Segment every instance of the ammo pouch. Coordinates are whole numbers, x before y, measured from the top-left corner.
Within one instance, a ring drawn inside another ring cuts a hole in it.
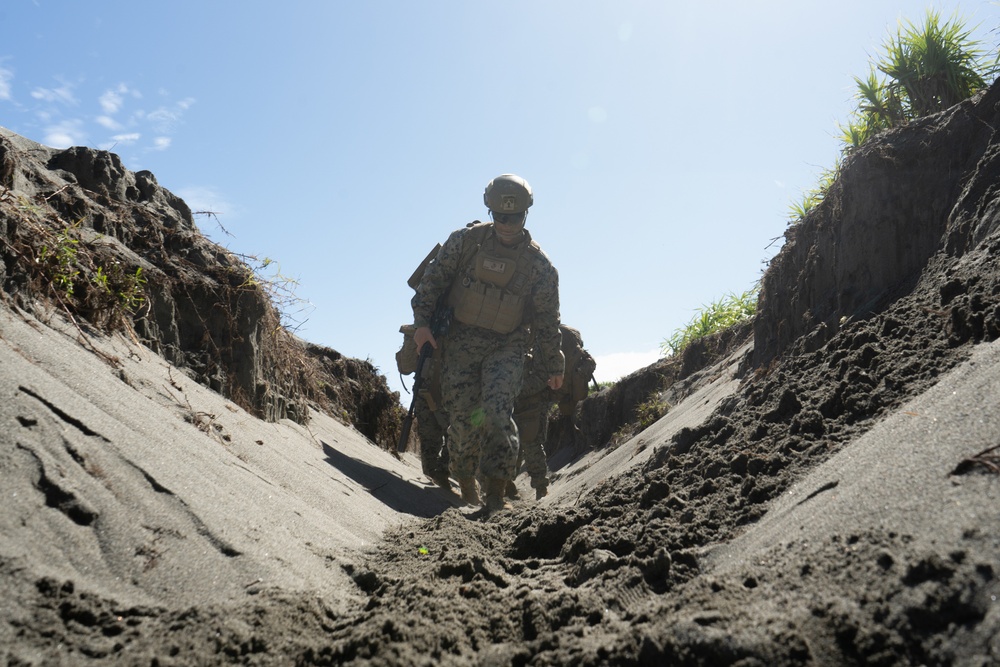
[[[403,346],[396,352],[396,358],[397,368],[400,374],[407,375],[415,372],[419,358],[419,354],[416,343],[413,337],[416,329],[415,325],[411,324],[406,324],[401,326],[399,330],[404,336]]]
[[[500,288],[479,282],[471,282],[457,285],[452,289],[450,299],[454,307],[453,318],[464,324],[481,327],[502,334],[510,333],[519,327],[523,319],[524,305],[524,298],[510,293]]]
[[[453,318],[465,324],[484,328],[502,334],[510,333],[519,327],[523,320],[529,277],[531,273],[532,261],[526,249],[508,249],[501,246],[492,239],[488,239],[485,243],[481,244],[471,266],[460,282],[453,284],[449,297],[449,303],[454,309]]]

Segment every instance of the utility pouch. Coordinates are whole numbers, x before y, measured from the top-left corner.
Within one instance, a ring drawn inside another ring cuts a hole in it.
[[[407,375],[415,372],[419,357],[419,352],[415,341],[413,337],[416,329],[415,325],[411,324],[405,324],[400,327],[399,331],[404,335],[404,339],[402,347],[397,351],[396,356],[397,368],[400,374]]]

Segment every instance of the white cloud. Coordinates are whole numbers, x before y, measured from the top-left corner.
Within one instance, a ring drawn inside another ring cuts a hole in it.
[[[652,364],[662,357],[661,350],[657,349],[646,352],[625,352],[596,356],[595,359],[596,363],[595,378],[598,382],[615,382],[635,371],[646,367]]]
[[[187,98],[174,104],[173,108],[165,107],[161,107],[146,115],[146,120],[152,123],[153,127],[156,132],[165,134],[170,132],[180,120],[184,112],[188,110],[194,103],[194,98]]]
[[[153,148],[156,150],[166,150],[170,146],[172,141],[171,138],[167,137],[160,136],[155,138],[153,142]]]
[[[73,94],[71,86],[64,85],[58,88],[37,88],[31,92],[31,96],[38,100],[53,103],[60,103],[68,105],[77,105],[77,100]]]
[[[103,150],[112,151],[121,146],[128,146],[133,144],[141,138],[141,133],[120,133],[112,136],[110,140],[102,143],[98,146]]]
[[[11,99],[11,82],[13,79],[14,75],[12,71],[6,68],[0,67],[0,100],[7,100]]]
[[[117,130],[122,129],[122,125],[111,117],[102,115],[97,117],[95,119],[98,124],[107,129],[113,131]]]
[[[209,211],[219,215],[225,215],[226,219],[231,219],[235,211],[233,206],[226,200],[224,196],[211,186],[194,186],[175,190],[175,193],[186,202],[192,211]]]
[[[106,114],[114,114],[121,110],[127,95],[136,98],[143,97],[139,91],[131,89],[124,83],[120,83],[116,87],[106,90],[99,98],[99,103]]]
[[[81,120],[66,120],[46,128],[44,132],[44,143],[54,148],[67,148],[80,145],[86,145],[86,134],[82,128],[83,124]]]
[[[179,118],[179,114],[162,107],[146,115],[146,120],[152,123],[154,129],[159,132],[166,132],[170,130],[173,125]]]
[[[121,108],[123,100],[121,93],[115,89],[107,91],[99,97],[99,103],[103,111],[107,114],[113,114],[118,112]]]

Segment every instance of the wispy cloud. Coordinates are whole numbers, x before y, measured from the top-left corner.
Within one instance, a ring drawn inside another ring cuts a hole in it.
[[[117,143],[122,144],[129,145],[134,143],[138,141],[141,137],[141,133],[128,133],[124,134],[119,134],[112,137]]]
[[[105,114],[115,114],[120,110],[123,102],[123,94],[128,91],[124,84],[119,84],[118,88],[105,91],[99,98],[99,103]]]
[[[210,186],[191,186],[174,191],[179,196],[188,204],[192,211],[212,212],[231,220],[237,213],[234,206],[215,188]]]
[[[162,134],[166,134],[170,132],[179,124],[184,113],[193,105],[195,100],[192,98],[186,98],[175,103],[171,106],[162,106],[146,115],[146,120],[151,123],[155,132]]]
[[[167,105],[160,106],[152,111],[140,109],[127,112],[129,101],[144,98],[140,91],[124,83],[107,89],[99,96],[98,101],[102,114],[95,117],[95,122],[102,127],[116,133],[106,145],[131,145],[141,138],[143,129],[154,135],[150,143],[146,144],[146,150],[161,151],[169,149],[173,142],[170,135],[181,121],[184,113],[194,104],[194,98],[185,98]],[[162,95],[167,94],[161,90]],[[127,133],[121,132],[128,129]]]
[[[141,91],[124,82],[94,90],[87,87],[85,78],[71,83],[57,77],[53,86],[24,86],[34,103],[33,109],[21,108],[34,116],[34,126],[43,128],[40,141],[57,149],[78,145],[88,145],[88,140],[103,149],[130,146],[142,152],[165,151],[171,148],[175,131],[196,101],[192,96],[173,101],[166,91],[158,91],[156,106],[143,108],[143,95]],[[0,101],[14,101],[16,93],[13,71],[0,56]]]
[[[68,119],[46,127],[43,143],[54,148],[68,148],[72,146],[82,145],[86,145],[86,133],[83,128],[83,122],[78,119]]]
[[[135,132],[133,133],[123,133],[114,135],[107,141],[101,143],[98,147],[104,150],[112,151],[120,147],[130,146],[136,143],[143,136],[139,133]]]
[[[0,67],[0,100],[11,100],[12,89],[11,82],[13,81],[14,75],[13,71],[3,67]]]
[[[137,90],[130,88],[126,83],[120,83],[112,88],[108,89],[99,96],[98,101],[104,113],[108,115],[112,115],[118,113],[123,107],[126,97],[130,97],[138,99],[142,97],[141,93]]]
[[[57,88],[35,88],[31,93],[31,97],[37,100],[50,103],[64,104],[68,106],[76,106],[78,101],[73,93],[72,86],[68,84],[64,84]]]
[[[97,116],[95,120],[98,124],[107,129],[112,131],[116,131],[123,128],[122,124],[109,116]]]

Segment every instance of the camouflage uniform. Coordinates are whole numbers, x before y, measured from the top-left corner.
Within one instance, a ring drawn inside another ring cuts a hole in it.
[[[520,434],[520,458],[531,480],[531,485],[536,491],[545,489],[548,485],[547,457],[544,448],[547,434],[548,414],[554,399],[554,392],[547,386],[547,377],[534,370],[534,359],[530,354],[526,361],[526,370],[521,392],[516,402],[513,416]]]
[[[431,357],[424,365],[430,369],[424,373],[425,385],[415,398],[414,411],[420,448],[420,453],[422,472],[444,488],[449,488],[447,481],[449,465],[449,455],[446,443],[446,432],[448,424],[447,414],[442,410],[440,375],[435,358]]]
[[[546,495],[548,480],[547,456],[545,445],[547,440],[549,416],[553,403],[558,403],[560,412],[564,417],[572,415],[576,405],[588,392],[588,386],[597,365],[584,347],[579,331],[560,323],[561,347],[566,363],[563,386],[555,392],[547,386],[547,377],[535,370],[533,357],[530,353],[526,360],[526,371],[521,393],[515,405],[514,418],[520,433],[521,451],[520,458],[535,490],[538,499]]]
[[[521,389],[524,359],[528,350],[529,328],[534,331],[539,369],[547,376],[562,375],[564,363],[560,349],[558,275],[548,258],[539,249],[529,249],[530,235],[525,229],[516,249],[532,253],[532,267],[527,286],[527,302],[523,324],[507,334],[456,321],[452,321],[443,355],[442,378],[443,405],[450,418],[448,441],[451,473],[457,478],[469,478],[479,471],[487,479],[514,479],[519,451],[518,430],[512,418],[514,403]],[[482,224],[453,231],[425,273],[411,302],[416,327],[429,327],[437,301],[468,276],[470,248],[497,241],[491,225],[482,242],[476,241]]]

